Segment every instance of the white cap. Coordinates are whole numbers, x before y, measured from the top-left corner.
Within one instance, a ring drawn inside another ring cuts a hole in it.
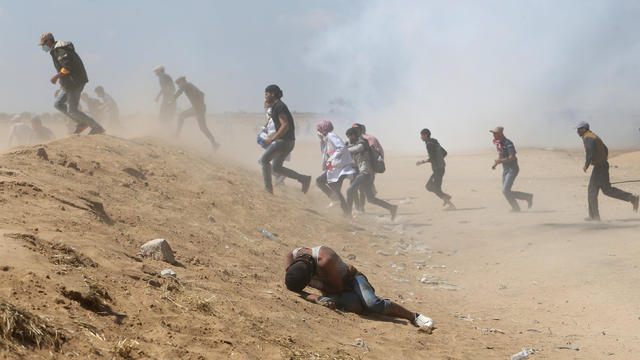
[[[165,69],[163,65],[159,65],[153,68],[154,73],[155,72],[162,71],[162,73]]]
[[[590,129],[589,128],[589,123],[584,121],[580,121],[576,126],[575,128],[577,129],[582,128]]]

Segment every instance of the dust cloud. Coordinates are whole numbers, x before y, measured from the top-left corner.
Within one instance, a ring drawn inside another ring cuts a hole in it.
[[[586,120],[613,147],[627,147],[640,143],[640,116],[637,85],[640,75],[636,65],[640,59],[640,44],[635,35],[640,29],[637,18],[640,13],[640,4],[632,2],[580,1],[548,2],[456,1],[452,2],[422,1],[397,2],[373,1],[366,4],[359,15],[346,23],[334,26],[318,37],[306,60],[321,69],[331,78],[333,86],[329,91],[344,103],[351,116],[368,125],[373,134],[384,134],[385,143],[400,149],[419,149],[418,130],[428,126],[436,137],[453,149],[472,150],[489,147],[491,140],[487,130],[499,123],[506,127],[505,133],[521,146],[570,148],[582,146],[572,127],[579,121]]]

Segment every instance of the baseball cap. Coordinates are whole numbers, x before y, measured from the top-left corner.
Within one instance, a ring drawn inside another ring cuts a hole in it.
[[[54,39],[53,34],[49,32],[48,32],[41,34],[40,40],[37,45],[39,46],[43,45],[46,41]]]
[[[498,126],[494,127],[492,130],[488,130],[492,133],[502,133],[504,131],[504,127],[500,126]]]
[[[584,128],[589,129],[589,123],[585,121],[581,121],[576,125],[575,129]]]

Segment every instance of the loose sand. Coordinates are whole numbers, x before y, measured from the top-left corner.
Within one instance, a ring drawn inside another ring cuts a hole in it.
[[[449,154],[444,186],[459,210],[443,211],[440,200],[423,188],[431,169],[414,165],[423,154],[405,155],[388,151],[387,172],[376,179],[379,196],[401,206],[395,223],[383,210],[367,204],[367,213],[346,222],[335,208],[327,209],[328,199],[314,187],[305,197],[291,180],[273,196],[264,193],[256,162],[261,150],[249,141],[238,144],[222,136],[223,149],[216,157],[193,150],[206,141],[190,130],[196,139],[189,147],[151,138],[125,140],[109,136],[73,136],[39,146],[8,149],[0,157],[0,267],[0,299],[45,318],[68,339],[59,352],[28,347],[0,350],[3,358],[110,358],[117,356],[141,359],[504,359],[526,347],[536,350],[531,359],[634,359],[639,357],[640,301],[638,262],[640,216],[632,212],[630,204],[600,196],[602,223],[585,223],[587,175],[582,172],[583,152],[519,149],[521,172],[513,188],[535,193],[534,208],[514,215],[500,192],[500,171],[490,169],[495,153]],[[341,313],[305,302],[283,288],[283,255],[296,246],[329,245],[345,258],[354,253],[353,263],[370,278],[378,293],[435,319],[437,329],[429,336],[403,321]],[[140,245],[155,238],[166,238],[176,252],[177,266],[137,257]],[[300,141],[288,166],[318,176],[320,160],[317,144]],[[629,152],[611,158],[613,180],[640,179],[640,152]],[[99,300],[93,307],[74,300],[73,290]],[[165,267],[177,271],[177,280],[156,275]],[[260,228],[278,234],[275,241],[260,236]],[[48,162],[36,154],[41,146],[47,151]],[[352,345],[362,338],[370,351]],[[620,186],[638,193],[637,183]],[[126,167],[139,171],[144,177],[125,172]]]

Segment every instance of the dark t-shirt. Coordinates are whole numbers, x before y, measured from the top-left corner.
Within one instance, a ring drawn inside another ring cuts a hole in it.
[[[516,154],[515,146],[511,140],[504,138],[496,145],[498,154],[500,159],[504,159]],[[504,163],[502,164],[504,169],[518,169],[518,162],[517,158],[510,162]]]
[[[430,161],[432,166],[432,170],[436,171],[439,170],[444,169],[446,164],[444,159],[445,155],[445,151],[436,139],[430,138],[426,143],[426,147]]]
[[[194,108],[199,108],[197,109],[203,108],[205,104],[204,101],[204,93],[200,90],[194,85],[192,83],[186,82],[181,88],[180,87],[174,97],[176,99],[184,92]]]
[[[287,116],[289,120],[289,127],[287,131],[280,139],[287,140],[295,140],[295,127],[294,120],[287,106],[279,99],[272,107],[272,119],[274,123],[276,131],[281,127],[280,116],[283,115]]]

